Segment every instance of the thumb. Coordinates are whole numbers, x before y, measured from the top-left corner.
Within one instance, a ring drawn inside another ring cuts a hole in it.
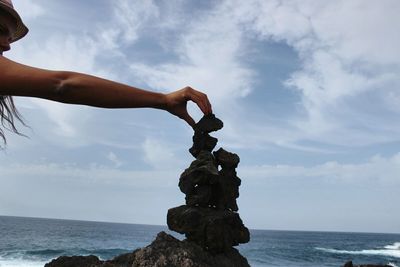
[[[184,120],[193,128],[195,124],[195,122],[193,118],[186,112],[180,117]]]

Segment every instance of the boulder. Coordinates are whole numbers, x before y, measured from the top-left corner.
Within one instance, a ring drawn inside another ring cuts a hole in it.
[[[45,264],[45,266],[43,267],[93,267],[102,266],[103,262],[98,259],[99,258],[93,255],[88,255],[90,256],[65,256],[57,257],[59,258],[53,260],[49,263]]]
[[[232,247],[240,244],[249,242],[250,236],[249,231],[244,225],[238,213],[227,210],[219,210],[210,208],[192,207],[186,205],[182,205],[168,210],[167,221],[169,229],[185,235],[188,241],[196,243],[204,249],[214,254],[229,251]]]
[[[343,266],[344,267],[392,267],[391,265],[381,264],[365,264],[357,265],[353,265],[352,261],[350,261],[346,262]]]
[[[166,267],[250,267],[247,261],[237,250],[233,248],[221,254],[212,254],[204,250],[196,244],[186,240],[181,241],[170,235],[164,232],[160,232],[152,243],[148,246],[144,248],[138,249],[130,253],[120,255],[108,261],[101,261],[95,256],[62,256],[46,264],[45,267]]]

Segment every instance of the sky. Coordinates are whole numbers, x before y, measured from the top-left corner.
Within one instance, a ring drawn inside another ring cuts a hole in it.
[[[374,232],[400,233],[400,125],[396,123],[400,114],[400,31],[400,2],[396,0],[340,0],[330,1],[308,0],[151,1],[105,0],[14,0],[14,5],[31,31],[26,37],[16,43],[4,56],[21,63],[47,69],[83,72],[150,90],[167,93],[189,85],[206,93],[212,103],[214,114],[224,122],[224,128],[212,135],[220,139],[217,146],[238,154],[241,159],[237,172],[242,181],[238,202],[240,215],[246,226],[256,229]],[[15,101],[29,127],[18,126],[27,138],[7,132],[8,147],[0,153],[0,215],[39,217],[165,225],[167,209],[184,204],[184,195],[178,188],[179,176],[193,159],[188,151],[192,143],[192,129],[183,121],[163,111],[148,109],[104,109],[78,105],[69,105],[40,99],[19,97]],[[203,115],[193,103],[188,109],[197,122]]]

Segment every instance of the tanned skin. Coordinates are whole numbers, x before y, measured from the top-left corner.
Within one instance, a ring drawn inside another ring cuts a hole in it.
[[[192,117],[187,113],[187,101],[194,101],[204,114],[208,114],[212,113],[212,108],[207,96],[203,93],[188,86],[184,88],[171,93],[164,94],[145,90],[93,76],[81,73],[66,71],[54,71],[42,69],[24,65],[13,61],[2,56],[3,52],[10,50],[10,45],[15,27],[14,19],[10,16],[1,12],[0,19],[0,95],[20,96],[41,98],[69,104],[79,104],[105,108],[143,108],[145,107],[165,110],[173,114],[186,121],[192,127],[195,123]]]

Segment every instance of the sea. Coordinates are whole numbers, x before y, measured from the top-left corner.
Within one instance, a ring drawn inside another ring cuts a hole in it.
[[[158,232],[163,231],[170,233],[165,226],[112,223],[68,220],[33,218],[0,216],[0,267],[38,267],[62,255],[95,255],[102,259],[110,259],[119,254],[130,252],[137,248],[146,246],[154,239]],[[251,230],[251,241],[247,244],[238,246],[239,251],[248,259],[250,265],[254,267],[265,266],[305,267],[342,266],[351,259],[355,264],[369,263],[378,264],[388,264],[392,266],[400,266],[400,234],[358,233],[331,232]],[[183,236],[173,233],[177,237],[183,240]]]

